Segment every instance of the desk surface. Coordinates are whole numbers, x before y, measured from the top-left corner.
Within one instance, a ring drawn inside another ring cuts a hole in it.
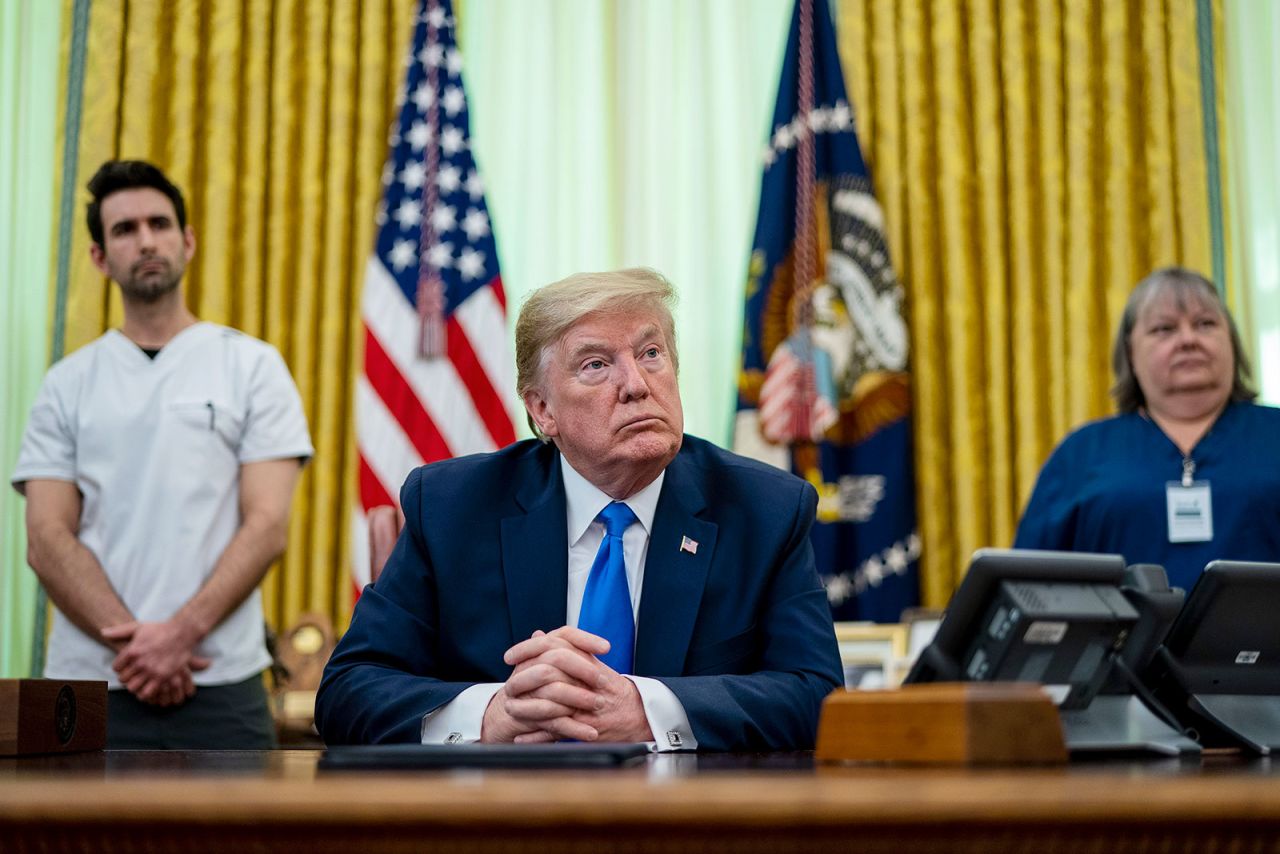
[[[691,851],[780,852],[805,850],[930,851],[1131,851],[1280,850],[1280,780],[1267,760],[1248,762],[1227,755],[1198,760],[1076,764],[1060,768],[942,769],[815,766],[809,754],[762,756],[656,755],[637,767],[595,771],[440,771],[405,773],[317,772],[318,751],[228,752],[118,752],[0,760],[0,850],[224,850],[393,851],[426,848],[444,851]]]

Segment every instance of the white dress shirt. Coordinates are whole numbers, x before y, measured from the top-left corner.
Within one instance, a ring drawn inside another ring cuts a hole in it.
[[[561,455],[561,472],[565,488],[568,543],[567,625],[577,625],[584,592],[593,562],[605,535],[605,526],[595,518],[612,499],[588,481],[569,464]],[[492,698],[502,687],[502,683],[480,683],[464,690],[452,701],[423,716],[421,743],[456,743],[479,740],[485,710]],[[637,687],[649,725],[657,740],[655,746],[660,751],[696,749],[697,743],[682,704],[667,686],[654,678],[626,675]],[[624,501],[636,516],[638,524],[632,524],[623,535],[624,559],[634,617],[638,618],[646,557],[657,504],[665,476],[665,471],[652,483]]]

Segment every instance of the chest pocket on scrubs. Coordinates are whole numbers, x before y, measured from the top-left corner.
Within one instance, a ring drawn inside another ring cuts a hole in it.
[[[224,449],[235,455],[241,441],[243,430],[243,420],[238,412],[220,401],[204,399],[175,400],[166,407],[182,440],[182,444],[195,452]]]

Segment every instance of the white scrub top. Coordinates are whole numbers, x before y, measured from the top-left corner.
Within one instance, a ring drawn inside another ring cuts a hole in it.
[[[280,355],[271,345],[225,327],[202,322],[182,330],[153,359],[115,329],[52,366],[33,407],[12,481],[16,488],[32,478],[73,481],[83,496],[79,539],[97,558],[118,595],[139,621],[166,621],[201,588],[239,526],[239,469],[243,463],[284,458],[308,459],[313,453],[299,394]],[[260,591],[256,590],[197,646],[195,654],[211,658],[211,667],[193,674],[196,685],[232,684],[252,676],[271,663],[265,647]],[[55,679],[107,679],[110,688],[122,687],[110,665],[116,654],[55,612],[44,676]]]

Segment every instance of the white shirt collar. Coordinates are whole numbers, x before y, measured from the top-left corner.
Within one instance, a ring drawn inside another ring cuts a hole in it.
[[[566,493],[568,541],[571,548],[580,540],[601,510],[613,500],[574,469],[561,453],[560,457],[562,477]],[[646,536],[651,534],[656,507],[665,477],[665,468],[651,484],[623,501],[631,509],[646,532]]]

